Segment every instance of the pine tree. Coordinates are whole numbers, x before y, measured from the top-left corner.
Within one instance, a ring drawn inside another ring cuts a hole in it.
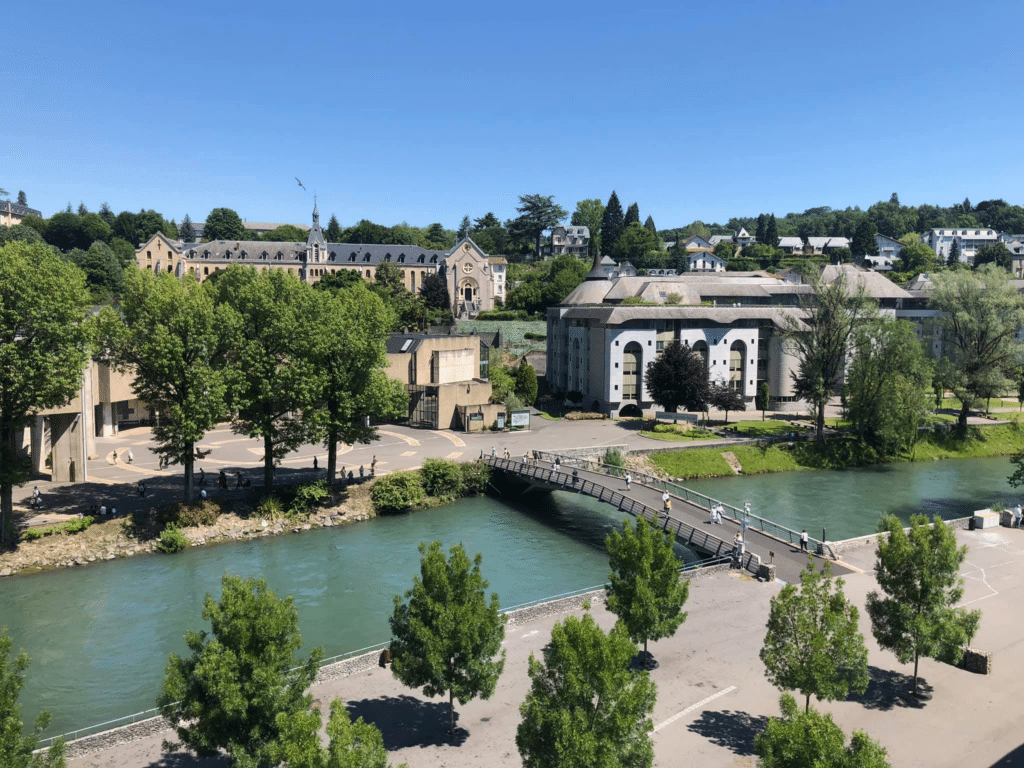
[[[27,206],[27,197],[24,191],[19,190],[17,198],[18,205]]]
[[[961,251],[958,239],[954,239],[950,249],[946,265],[951,267],[959,263]]]
[[[612,252],[616,246],[624,228],[624,216],[621,205],[614,189],[604,210],[601,227],[601,239],[602,249],[606,254]]]
[[[472,226],[470,216],[469,218],[468,214],[463,217],[459,228],[457,231],[456,238],[457,242],[460,241],[468,236]]]
[[[774,248],[778,245],[779,240],[778,236],[776,218],[772,213],[767,220],[765,230],[765,237],[764,244],[768,245]]]
[[[78,207],[77,212],[79,216],[83,216],[89,212],[87,208],[84,203],[85,202],[80,202]]]
[[[191,220],[188,214],[186,214],[179,229],[179,237],[183,243],[195,243],[195,231]]]
[[[106,201],[100,207],[99,214],[112,228],[117,217],[116,216]]]
[[[326,241],[330,243],[336,243],[341,241],[342,237],[342,230],[336,216],[332,213],[326,229],[324,232]]]
[[[623,222],[623,230],[632,223],[640,223],[640,217],[638,203],[635,202],[630,205],[626,211]]]
[[[644,223],[644,227],[656,235],[657,235],[657,229],[654,222],[653,218],[649,215]]]
[[[757,217],[757,221],[755,233],[755,238],[758,243],[762,244],[765,242],[767,218],[763,213]]]

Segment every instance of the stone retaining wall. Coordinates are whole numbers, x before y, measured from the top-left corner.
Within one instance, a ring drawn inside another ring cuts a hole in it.
[[[864,547],[877,545],[877,541],[880,534],[877,533],[864,536],[838,541],[828,542],[828,546],[838,555],[845,551]],[[964,530],[968,529],[971,517],[967,517],[944,521],[947,527]],[[910,527],[903,529],[909,532]]]

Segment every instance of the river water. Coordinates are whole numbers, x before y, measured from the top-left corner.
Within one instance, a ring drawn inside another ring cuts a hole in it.
[[[43,708],[54,714],[49,734],[66,732],[154,707],[169,652],[185,653],[184,631],[209,628],[200,618],[205,594],[219,595],[222,574],[262,575],[279,595],[295,597],[305,649],[320,646],[328,657],[387,641],[393,596],[408,590],[419,567],[418,541],[440,540],[446,548],[462,541],[469,555],[483,554],[482,572],[504,608],[603,583],[609,573],[603,538],[621,523],[621,513],[586,496],[557,492],[531,495],[516,504],[486,497],[462,500],[450,506],[378,519],[346,527],[193,549],[174,555],[153,555],[99,563],[71,570],[0,579],[0,626],[8,627],[16,649],[23,648],[32,657],[21,699],[26,724]],[[830,541],[874,532],[881,513],[891,512],[906,520],[915,510],[952,519],[997,502],[1007,504],[1017,498],[1007,483],[1010,462],[1004,458],[888,465],[839,471],[787,473],[694,482],[688,486],[739,507],[748,499],[755,513],[798,529],[805,526],[816,535],[826,526]]]
[[[92,564],[87,567],[8,578],[0,581],[0,627],[7,626],[17,648],[26,650],[32,659],[21,696],[24,722],[31,723],[40,709],[50,710],[54,718],[46,734],[62,733],[153,708],[169,653],[185,654],[184,631],[209,629],[201,617],[204,595],[219,595],[222,574],[262,575],[278,595],[295,597],[305,649],[321,646],[328,657],[387,641],[394,594],[405,594],[419,568],[418,542],[440,540],[446,549],[461,542],[469,555],[483,554],[482,572],[504,608],[604,583],[609,572],[604,537],[621,523],[623,514],[586,496],[557,492],[531,495],[514,504],[486,497],[464,499],[450,506],[381,518],[351,526],[192,549],[173,555],[151,555]],[[698,558],[679,547],[678,554],[688,561]]]

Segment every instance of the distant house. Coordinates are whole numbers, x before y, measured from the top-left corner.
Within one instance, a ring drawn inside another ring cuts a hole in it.
[[[0,225],[8,226],[12,226],[20,223],[25,217],[30,215],[42,218],[41,211],[6,200],[7,201],[0,201]]]
[[[833,236],[827,236],[823,237],[808,237],[805,250],[804,252],[809,255],[818,255],[826,253],[827,250],[834,250],[838,248],[850,249],[850,243],[849,238]]]
[[[994,244],[1000,240],[1000,235],[998,231],[993,229],[976,227],[972,228],[934,228],[921,235],[920,241],[932,248],[938,258],[947,261],[954,242],[958,243],[960,253],[959,258],[961,262],[973,265],[976,253],[982,246]]]
[[[572,254],[583,258],[587,257],[590,240],[590,232],[587,226],[557,226],[552,229],[550,246],[549,251],[551,255]]]
[[[683,244],[687,251],[693,252],[696,251],[713,251],[714,245],[706,239],[698,235],[691,235],[691,236],[683,240]]]
[[[741,248],[756,243],[756,238],[748,233],[745,228],[741,228],[740,230],[733,239],[734,243]]]
[[[726,264],[724,260],[709,251],[692,252],[689,256],[689,272],[726,272]]]
[[[791,255],[803,253],[804,244],[802,238],[797,236],[787,236],[779,238],[778,248]]]
[[[733,243],[733,235],[711,235],[708,240],[712,247],[717,246],[721,242],[726,242]]]
[[[878,254],[876,258],[888,263],[891,269],[892,262],[896,260],[905,245],[898,240],[881,234],[876,233],[875,237]]]

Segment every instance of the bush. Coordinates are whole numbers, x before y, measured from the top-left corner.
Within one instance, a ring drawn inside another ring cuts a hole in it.
[[[507,321],[520,321],[528,319],[528,313],[524,310],[503,310],[499,311],[483,311],[478,314],[476,318],[478,320]]]
[[[529,340],[543,341],[547,339],[547,335],[538,333],[530,332],[524,332],[524,339]]]
[[[294,497],[289,507],[289,513],[302,515],[307,514],[315,508],[323,504],[331,495],[325,480],[316,481],[302,484],[295,489]]]
[[[22,539],[26,541],[32,541],[50,535],[59,533],[74,534],[85,530],[94,522],[94,518],[90,516],[83,517],[70,520],[63,523],[41,528],[30,528],[25,530],[22,535]]]
[[[178,526],[170,525],[161,532],[160,538],[156,545],[157,549],[164,553],[175,553],[181,551],[189,546],[189,541],[182,532]]]
[[[422,505],[426,498],[420,475],[414,472],[397,472],[378,479],[374,485],[371,494],[371,499],[377,508],[383,512],[393,512],[406,511],[413,507]]]
[[[176,505],[170,523],[179,527],[191,527],[215,524],[220,516],[220,506],[209,500],[190,503]]]
[[[567,420],[603,420],[607,418],[604,414],[595,412],[572,411],[563,416]]]
[[[431,458],[424,461],[420,471],[423,488],[428,495],[438,497],[455,498],[463,494],[464,485],[462,473],[458,464],[443,459]]]
[[[535,402],[538,392],[538,382],[535,370],[529,363],[524,361],[516,370],[515,385],[515,393],[523,402],[526,406],[530,406]]]
[[[463,485],[463,494],[467,495],[484,493],[489,480],[490,472],[490,467],[482,461],[462,463],[459,467],[461,472]]]

